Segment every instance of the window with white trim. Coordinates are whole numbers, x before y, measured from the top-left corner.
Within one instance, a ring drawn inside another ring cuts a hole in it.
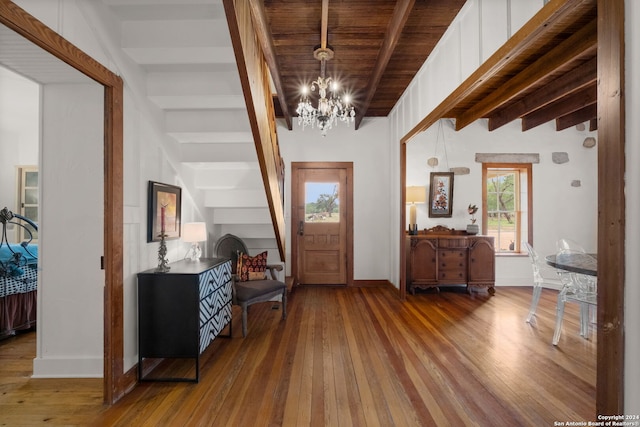
[[[483,234],[493,236],[496,253],[519,253],[525,251],[521,247],[523,241],[531,242],[532,230],[532,202],[531,195],[532,167],[530,163],[524,164],[483,163]]]

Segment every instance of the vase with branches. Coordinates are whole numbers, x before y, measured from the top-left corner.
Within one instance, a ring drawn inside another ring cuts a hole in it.
[[[476,220],[475,215],[478,210],[478,207],[474,204],[469,204],[468,208],[468,212],[471,216],[471,224],[475,224],[476,222]]]
[[[479,232],[479,228],[476,222],[475,214],[477,213],[478,209],[478,207],[474,204],[469,204],[468,207],[468,212],[471,216],[471,224],[467,224],[467,233],[470,234],[476,234]]]

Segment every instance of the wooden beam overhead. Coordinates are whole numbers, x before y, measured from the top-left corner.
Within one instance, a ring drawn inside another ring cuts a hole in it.
[[[563,66],[573,58],[578,58],[589,51],[595,52],[597,48],[597,22],[595,19],[527,67],[516,76],[512,78],[475,104],[472,108],[468,109],[456,118],[456,130],[460,130],[480,118],[486,117],[493,111],[501,107],[514,98],[532,87],[540,80]]]
[[[556,120],[556,130],[560,131],[584,122],[589,121],[597,116],[597,103],[593,103],[593,104],[586,106],[579,110],[575,111],[563,116],[558,117]]]
[[[374,69],[366,89],[365,99],[356,112],[355,129],[358,129],[378,88],[378,86],[398,42],[404,26],[415,3],[415,0],[402,0],[397,2],[382,46],[379,53]]]
[[[559,117],[566,116],[573,112],[581,110],[586,106],[595,105],[597,101],[597,87],[595,83],[577,92],[557,100],[533,112],[526,115],[522,118],[522,131],[527,131],[537,126],[555,119]]]
[[[523,98],[493,113],[489,118],[488,129],[492,131],[516,119],[524,116],[546,105],[596,82],[597,64],[597,58],[594,58],[585,63],[579,65],[573,69]]]
[[[579,31],[596,17],[596,0],[551,0],[510,38],[489,58],[432,111],[402,137],[401,143],[407,143],[418,133],[427,129],[441,118],[458,118],[501,86],[506,85],[511,78],[523,72],[524,64],[532,64],[542,55],[547,53],[570,35]],[[487,113],[497,109],[496,105],[488,109]],[[583,60],[591,59],[585,56]]]
[[[292,116],[288,109],[283,86],[280,76],[278,62],[275,54],[272,37],[267,25],[264,7],[264,2],[257,0],[249,0],[249,4],[251,12],[255,32],[261,47],[276,91],[278,95],[277,98],[288,129],[292,131]]]

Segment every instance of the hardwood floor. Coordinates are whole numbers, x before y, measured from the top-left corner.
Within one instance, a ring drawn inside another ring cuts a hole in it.
[[[102,406],[101,379],[29,379],[35,348],[34,333],[0,342],[0,425],[194,426],[553,426],[555,421],[595,421],[596,345],[595,331],[587,341],[578,335],[578,310],[574,304],[568,304],[560,346],[551,346],[555,314],[555,291],[543,290],[536,324],[524,322],[531,296],[531,288],[499,287],[494,297],[482,293],[470,295],[457,290],[411,295],[402,303],[391,289],[377,288],[297,287],[289,300],[287,321],[280,321],[281,312],[268,303],[251,306],[247,338],[241,338],[240,315],[234,311],[233,339],[217,338],[202,358],[200,383],[143,383],[114,406]],[[181,361],[161,367],[168,370],[183,369]]]

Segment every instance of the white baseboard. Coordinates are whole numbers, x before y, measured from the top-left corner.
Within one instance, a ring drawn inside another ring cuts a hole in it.
[[[37,358],[34,359],[33,368],[33,373],[32,378],[103,378],[103,358],[82,358],[76,359],[68,358]]]

